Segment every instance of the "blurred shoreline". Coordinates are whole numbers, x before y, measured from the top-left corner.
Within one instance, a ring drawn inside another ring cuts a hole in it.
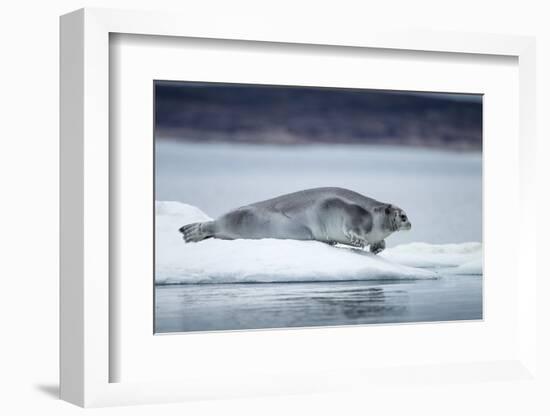
[[[481,94],[424,93],[420,94],[415,92],[303,87],[249,85],[156,81],[155,86],[155,137],[172,137],[179,141],[214,142],[293,145],[298,144],[342,144],[387,145],[481,151],[482,147],[483,102]]]

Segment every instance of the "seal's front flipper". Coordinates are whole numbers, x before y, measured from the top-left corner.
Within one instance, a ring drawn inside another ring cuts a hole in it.
[[[348,240],[345,244],[358,248],[364,248],[367,243],[360,235],[358,231],[351,230],[346,233],[346,236]]]
[[[381,241],[374,243],[373,242],[370,246],[370,250],[373,254],[377,254],[381,252],[385,249],[386,245],[385,240],[381,240]]]
[[[183,239],[187,242],[198,242],[203,240],[209,238],[213,237],[213,221],[193,223],[182,226],[179,230],[183,235]]]

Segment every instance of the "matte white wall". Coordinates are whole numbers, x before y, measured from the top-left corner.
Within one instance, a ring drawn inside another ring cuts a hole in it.
[[[63,415],[81,412],[78,408],[57,400],[58,352],[58,62],[58,16],[81,7],[103,7],[174,10],[201,15],[220,12],[230,19],[237,15],[266,16],[284,24],[287,19],[303,22],[305,32],[310,19],[325,21],[329,31],[348,25],[367,26],[374,21],[402,27],[429,27],[434,29],[532,35],[538,36],[538,101],[539,159],[541,199],[536,209],[540,217],[539,248],[541,258],[545,255],[543,236],[548,235],[550,221],[545,218],[549,200],[548,196],[550,129],[547,122],[550,111],[550,28],[548,20],[547,2],[526,0],[509,2],[469,0],[453,1],[430,0],[348,1],[220,1],[116,0],[106,1],[90,0],[86,2],[62,0],[40,1],[20,0],[3,3],[0,13],[0,36],[2,60],[0,64],[0,171],[2,198],[0,205],[1,276],[0,295],[1,326],[0,359],[0,412],[4,414],[21,414],[34,412]],[[179,414],[207,415],[228,414],[404,414],[440,415],[489,414],[550,414],[544,391],[535,391],[527,384],[521,388],[500,383],[482,388],[463,385],[434,387],[428,391],[422,388],[414,389],[407,396],[394,397],[390,389],[383,396],[350,397],[344,393],[331,395],[226,401],[94,410],[99,414]],[[550,287],[547,281],[538,288],[541,302]],[[550,350],[548,331],[541,332],[546,352]],[[550,317],[549,303],[539,302],[541,312]],[[541,358],[549,375],[548,357]],[[547,265],[545,275],[550,276]]]

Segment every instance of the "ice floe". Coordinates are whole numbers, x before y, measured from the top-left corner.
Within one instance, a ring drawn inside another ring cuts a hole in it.
[[[440,270],[450,274],[458,274],[469,275],[482,274],[482,244],[478,242],[469,242],[457,244],[442,244],[412,243],[400,245],[389,249],[379,255],[393,262],[412,267],[421,268],[426,268]]]
[[[389,249],[380,255],[374,255],[366,251],[345,247],[333,247],[320,242],[270,239],[254,240],[220,240],[212,239],[186,244],[178,230],[181,226],[193,222],[211,220],[209,216],[195,206],[173,201],[156,201],[156,257],[155,280],[159,284],[208,283],[287,282],[365,280],[432,279],[439,277],[438,270],[445,270],[452,274],[481,274],[481,243],[434,245],[419,243],[406,244]]]

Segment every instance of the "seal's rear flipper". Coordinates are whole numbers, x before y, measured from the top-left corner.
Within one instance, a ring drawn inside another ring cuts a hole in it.
[[[206,222],[193,223],[182,226],[179,230],[183,235],[185,242],[198,242],[203,240],[209,238],[213,237],[212,227],[213,223],[212,221]]]

